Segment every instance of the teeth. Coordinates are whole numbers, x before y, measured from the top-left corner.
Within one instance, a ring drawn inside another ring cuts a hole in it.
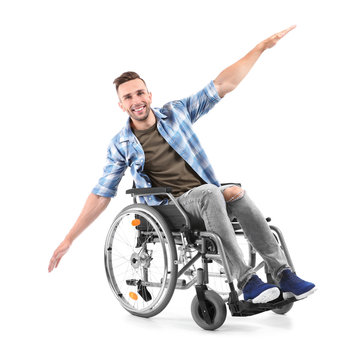
[[[142,106],[142,107],[134,109],[134,111],[139,111],[143,110],[144,106]]]

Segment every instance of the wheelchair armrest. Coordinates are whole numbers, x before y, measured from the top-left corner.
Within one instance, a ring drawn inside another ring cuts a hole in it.
[[[232,182],[228,183],[221,183],[221,186],[228,185],[235,185],[241,187],[241,183],[237,183]]]
[[[126,191],[126,194],[130,194],[133,196],[139,196],[150,195],[167,194],[172,192],[172,188],[168,187],[155,187],[151,188],[133,188]]]
[[[133,188],[126,191],[126,194],[130,194],[133,196],[158,195],[172,193],[172,187],[154,187],[152,188]],[[234,185],[241,186],[241,184],[239,183],[223,183],[220,185]]]

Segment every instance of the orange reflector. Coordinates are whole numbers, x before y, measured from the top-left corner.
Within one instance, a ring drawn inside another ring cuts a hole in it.
[[[134,219],[135,220],[132,220],[131,224],[133,225],[131,226],[136,226],[140,225],[141,221],[138,219]]]
[[[138,299],[138,295],[136,293],[132,292],[130,292],[129,295],[133,300],[137,300]]]

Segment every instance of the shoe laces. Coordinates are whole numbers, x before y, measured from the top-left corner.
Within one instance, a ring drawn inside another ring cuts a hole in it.
[[[286,270],[283,275],[284,277],[283,281],[284,280],[288,280],[296,283],[302,282],[302,281],[295,273],[290,270]]]
[[[253,287],[257,287],[255,286],[261,285],[263,284],[262,280],[256,275],[253,275],[249,280],[247,284],[246,283],[246,288]]]

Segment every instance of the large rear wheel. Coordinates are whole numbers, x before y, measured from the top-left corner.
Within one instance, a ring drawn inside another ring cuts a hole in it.
[[[155,209],[143,204],[132,204],[123,209],[115,219],[108,233],[105,245],[105,265],[108,281],[116,297],[124,308],[132,314],[143,317],[152,317],[161,312],[168,304],[175,289],[177,278],[177,261],[176,248],[170,231],[164,219]]]

